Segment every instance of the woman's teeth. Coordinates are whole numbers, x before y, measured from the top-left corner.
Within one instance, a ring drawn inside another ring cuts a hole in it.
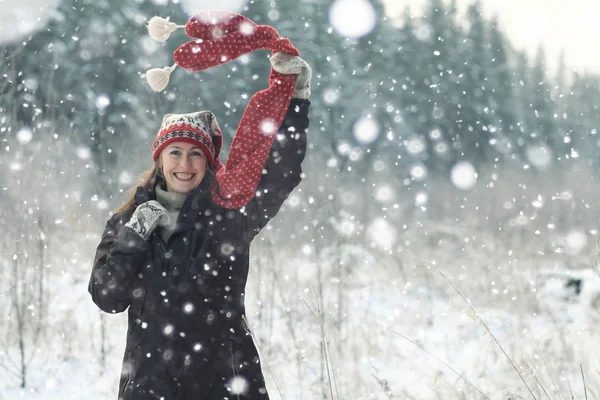
[[[178,173],[174,175],[177,176],[175,177],[181,180],[190,180],[193,176],[193,174]]]

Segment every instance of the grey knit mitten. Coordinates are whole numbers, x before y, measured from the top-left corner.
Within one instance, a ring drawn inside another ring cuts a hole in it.
[[[312,71],[307,62],[298,56],[293,56],[282,52],[278,52],[270,58],[271,66],[278,72],[284,74],[297,74],[295,89],[292,98],[307,99],[310,97],[311,93],[310,87],[312,75]]]
[[[147,240],[157,226],[168,224],[169,217],[166,209],[156,200],[151,200],[138,206],[135,210],[129,222],[124,225],[134,230],[142,239]]]

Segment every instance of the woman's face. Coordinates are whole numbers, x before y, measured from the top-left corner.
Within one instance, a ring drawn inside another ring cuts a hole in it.
[[[167,190],[173,192],[184,193],[185,194],[191,192],[199,186],[206,172],[207,160],[200,148],[192,144],[184,142],[175,142],[168,145],[160,154],[160,160],[163,174],[167,184]]]

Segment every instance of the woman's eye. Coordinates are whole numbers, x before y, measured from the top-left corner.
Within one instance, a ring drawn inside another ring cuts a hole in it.
[[[204,154],[201,152],[194,151],[196,152],[192,152],[192,156],[201,156]]]
[[[180,155],[180,152],[177,150],[172,150],[170,153],[170,155],[176,156]]]

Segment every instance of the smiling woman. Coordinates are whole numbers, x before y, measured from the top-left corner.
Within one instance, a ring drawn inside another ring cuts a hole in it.
[[[116,313],[128,310],[128,330],[119,391],[119,400],[172,399],[183,400],[268,399],[258,353],[248,332],[244,302],[252,240],[277,213],[285,200],[302,179],[301,165],[306,151],[311,69],[287,39],[282,39],[272,27],[255,25],[239,14],[205,12],[192,19],[186,26],[186,33],[201,40],[207,51],[195,52],[197,40],[183,46],[191,52],[177,51],[179,66],[199,71],[222,62],[224,51],[230,61],[255,49],[267,48],[273,51],[269,87],[252,96],[231,145],[226,165],[221,163],[222,134],[215,116],[209,111],[165,115],[152,148],[153,168],[143,175],[141,182],[130,193],[130,197],[108,222],[96,253],[88,289],[96,305],[105,312]],[[163,20],[159,20],[158,30],[165,28]]]

